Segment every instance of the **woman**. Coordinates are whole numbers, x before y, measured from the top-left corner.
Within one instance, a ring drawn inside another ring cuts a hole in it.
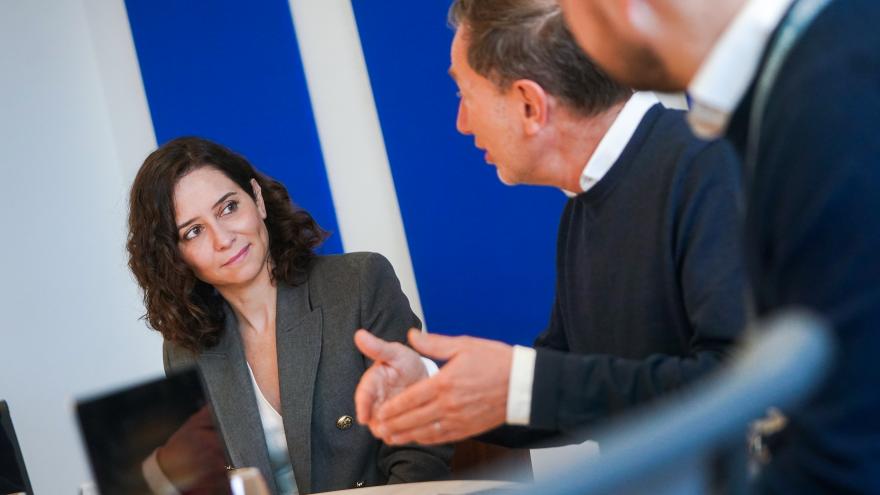
[[[165,337],[163,352],[166,372],[196,364],[202,372],[231,461],[237,467],[258,466],[274,493],[306,493],[397,482],[423,481],[447,477],[451,448],[389,448],[354,421],[353,397],[358,380],[369,364],[353,345],[353,332],[364,327],[383,338],[402,342],[408,328],[421,325],[409,306],[389,263],[379,254],[359,253],[336,256],[316,256],[313,251],[325,235],[308,213],[293,206],[284,185],[256,171],[244,158],[213,142],[192,137],[172,140],[153,152],[143,164],[131,188],[128,247],[130,267],[143,291],[148,323]],[[160,448],[155,459],[163,467],[163,452]]]

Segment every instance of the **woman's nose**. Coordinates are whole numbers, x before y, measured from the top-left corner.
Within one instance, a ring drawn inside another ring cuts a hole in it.
[[[215,229],[214,242],[214,246],[217,251],[221,251],[228,248],[232,246],[235,239],[235,234],[219,225]]]

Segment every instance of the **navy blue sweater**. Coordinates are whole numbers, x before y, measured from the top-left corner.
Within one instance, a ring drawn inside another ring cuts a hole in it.
[[[747,263],[759,316],[787,306],[805,306],[830,319],[839,342],[838,360],[826,385],[805,405],[787,411],[790,421],[770,464],[760,478],[760,493],[880,494],[880,275],[880,28],[880,3],[876,0],[839,0],[831,3],[793,48],[771,93],[763,124],[754,176],[750,179],[746,223]],[[752,96],[748,95],[740,105],[728,131],[732,142],[744,154]]]
[[[742,263],[740,224],[741,169],[730,146],[726,142],[705,143],[693,137],[680,112],[656,106],[647,113],[618,161],[594,188],[569,200],[562,217],[558,241],[556,300],[548,327],[536,340],[537,353],[530,427],[566,433],[633,406],[643,404],[712,371],[725,356],[745,324],[745,275]]]

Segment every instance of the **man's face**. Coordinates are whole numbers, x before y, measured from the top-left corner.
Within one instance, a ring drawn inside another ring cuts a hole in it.
[[[463,28],[459,28],[454,37],[451,49],[451,64],[449,72],[458,86],[460,99],[456,125],[459,132],[466,135],[474,135],[476,147],[485,151],[485,162],[495,165],[500,180],[506,184],[529,183],[530,172],[534,164],[530,163],[524,152],[525,141],[517,110],[517,102],[511,89],[502,91],[493,82],[477,73],[470,66],[467,59],[468,39],[463,33]]]
[[[581,47],[610,75],[622,84],[641,90],[679,91],[685,89],[672,78],[659,55],[644,39],[644,29],[640,29],[633,25],[633,21],[647,26],[656,21],[650,17],[647,10],[638,8],[639,1],[631,2],[624,0],[560,0],[567,24]]]

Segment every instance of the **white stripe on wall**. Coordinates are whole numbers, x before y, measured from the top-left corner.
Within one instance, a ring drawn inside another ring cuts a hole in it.
[[[394,267],[413,310],[425,322],[402,219],[354,14],[350,0],[289,0],[290,6],[318,131],[344,250],[348,252],[359,251],[376,251],[387,257]]]
[[[113,134],[113,142],[124,183],[129,186],[145,157],[157,147],[156,139],[124,0],[83,0],[87,21],[108,114],[111,120],[111,130]]]

